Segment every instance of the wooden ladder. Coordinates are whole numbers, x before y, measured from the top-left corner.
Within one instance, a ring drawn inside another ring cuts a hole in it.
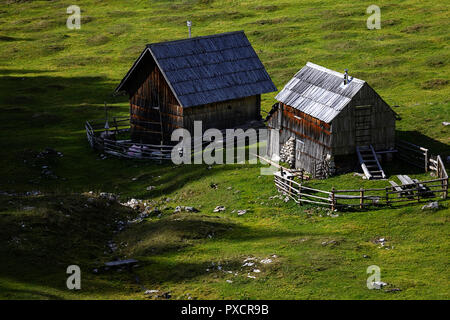
[[[152,107],[152,109],[157,110],[159,115],[159,122],[156,121],[155,124],[159,124],[160,128],[160,131],[154,132],[157,134],[159,133],[161,137],[161,145],[165,144],[163,142],[163,138],[164,140],[163,129],[162,115],[161,112],[159,105],[158,107]]]
[[[385,179],[386,176],[379,162],[376,154],[374,149],[372,145],[367,146],[357,146],[356,148],[357,156],[363,171],[367,179]]]
[[[363,105],[361,106],[355,106],[355,138],[357,146],[366,146],[370,144],[371,140],[371,125],[372,105]]]

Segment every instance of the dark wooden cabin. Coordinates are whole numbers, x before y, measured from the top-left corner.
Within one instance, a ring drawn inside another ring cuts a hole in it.
[[[285,85],[275,98],[280,102],[275,104],[267,119],[269,129],[268,156],[278,155],[281,146],[291,137],[295,137],[295,167],[313,173],[324,161],[332,159],[338,164],[340,160],[348,160],[350,155],[355,155],[357,147],[379,150],[386,150],[393,149],[395,145],[395,125],[396,115],[387,103],[363,80],[348,77],[348,75],[336,72],[309,62]]]
[[[261,120],[260,112],[261,94],[277,90],[243,31],[240,31],[166,42],[149,44],[120,83],[115,92],[125,92],[129,95],[131,132],[132,140],[137,142],[150,143],[170,142],[172,131],[177,128],[185,128],[193,134],[193,124],[195,120],[203,120],[203,130],[210,128],[226,129],[236,127],[252,120]]]

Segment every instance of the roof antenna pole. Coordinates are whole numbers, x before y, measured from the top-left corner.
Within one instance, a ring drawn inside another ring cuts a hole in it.
[[[189,38],[191,38],[191,30],[192,22],[191,21],[187,21],[188,30],[189,34]]]
[[[344,78],[344,84],[345,86],[348,82],[348,69],[345,69]]]

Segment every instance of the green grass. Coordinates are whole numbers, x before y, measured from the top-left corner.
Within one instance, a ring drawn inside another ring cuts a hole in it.
[[[115,257],[131,257],[141,260],[140,267],[133,270],[146,288],[171,292],[173,299],[228,299],[448,299],[450,295],[448,269],[449,243],[449,203],[442,201],[440,210],[429,212],[420,210],[422,204],[360,212],[344,212],[332,219],[325,210],[268,199],[276,193],[271,177],[259,175],[259,166],[246,165],[180,166],[108,158],[103,160],[89,148],[83,128],[85,119],[102,119],[104,100],[109,104],[111,115],[126,116],[128,111],[127,97],[113,97],[112,92],[147,43],[184,38],[187,34],[186,20],[193,20],[193,36],[239,30],[244,30],[279,90],[308,61],[340,71],[348,67],[351,75],[364,79],[393,107],[403,120],[397,121],[398,136],[431,149],[431,153],[450,157],[450,130],[441,124],[450,113],[448,3],[432,6],[418,0],[380,1],[382,30],[366,30],[366,13],[370,1],[336,3],[330,0],[312,1],[115,1],[81,1],[82,30],[68,30],[66,8],[73,3],[64,1],[7,1],[0,1],[0,149],[0,191],[23,193],[34,190],[43,192],[40,196],[0,196],[0,299],[147,299],[129,272],[91,273],[92,269]],[[85,191],[118,193],[122,200],[133,197],[148,200],[162,211],[161,218],[153,215],[139,224],[132,224],[124,231],[114,235],[114,221],[130,219],[137,214],[123,207],[100,200],[89,202]],[[374,186],[385,182],[367,182],[350,174],[310,183],[323,189]],[[380,266],[382,280],[403,291],[396,293],[368,290],[366,268],[374,264]],[[82,291],[66,290],[66,267],[76,263],[82,268]],[[251,280],[242,264],[246,257],[268,258],[275,254],[274,263],[257,266],[262,271]],[[35,154],[47,147],[52,147],[65,155],[36,161]],[[422,178],[429,176],[407,167],[393,165],[386,169],[392,176],[402,170]],[[199,213],[172,213],[177,205],[190,205],[200,209]],[[273,92],[262,96],[262,108],[267,111],[275,101]],[[41,165],[49,165],[58,179],[44,178]],[[384,236],[392,250],[381,249],[372,240]],[[110,239],[123,244],[115,254],[106,249]],[[234,274],[210,269],[212,261]],[[227,206],[224,212],[212,213],[216,205]],[[249,211],[241,217],[231,211],[241,209]],[[151,191],[145,190],[150,184],[157,187]],[[211,183],[218,184],[218,189],[210,188]]]

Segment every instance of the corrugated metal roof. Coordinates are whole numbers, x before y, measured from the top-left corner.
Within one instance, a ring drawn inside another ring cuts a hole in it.
[[[351,82],[343,86],[344,74],[334,71],[312,63],[308,62],[285,86],[276,97],[277,100],[283,103],[299,110],[329,124],[349,102],[354,95],[361,89],[365,82],[354,77]]]
[[[240,98],[269,92],[278,91],[269,76],[243,31],[233,32],[160,43],[150,44],[133,66],[116,90],[116,92],[121,91],[123,86],[147,50],[153,57],[181,105],[187,107]]]

